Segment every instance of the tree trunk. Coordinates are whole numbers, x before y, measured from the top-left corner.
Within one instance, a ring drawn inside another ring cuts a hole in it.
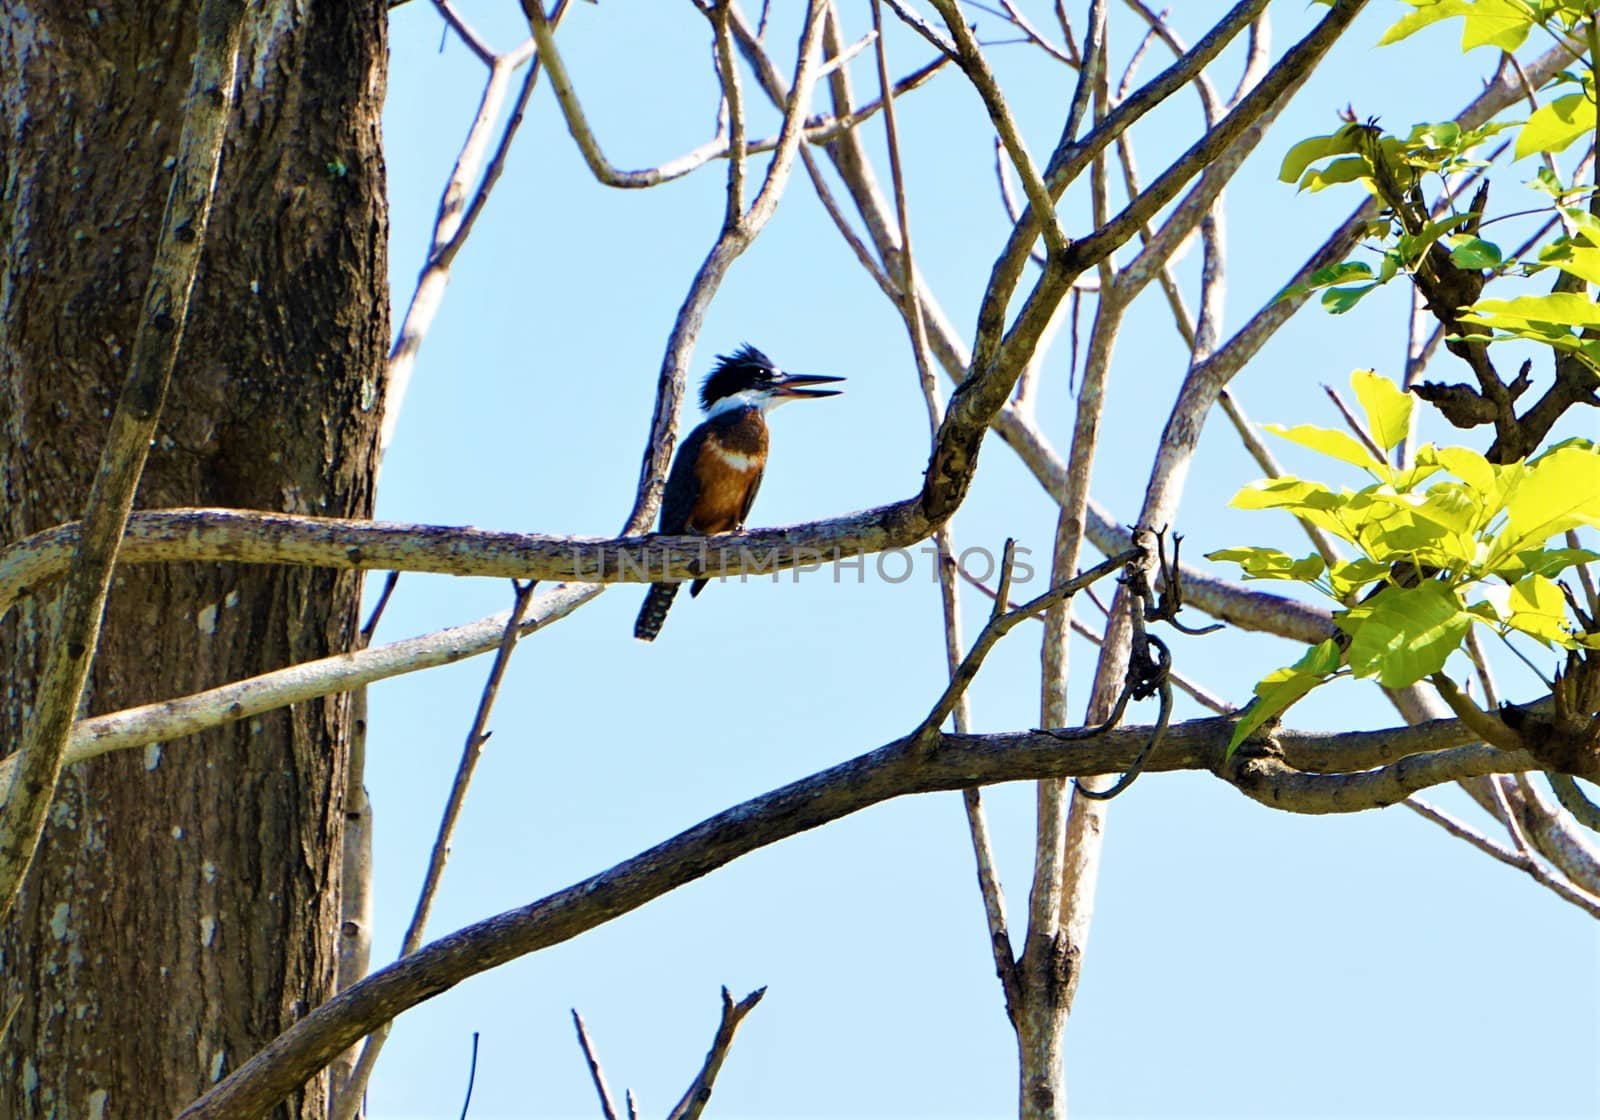
[[[336,960],[349,698],[338,696],[140,752],[122,752],[67,769],[17,907],[0,933],[0,1011],[21,1000],[0,1050],[0,1117],[167,1117],[330,994]],[[204,505],[369,517],[388,330],[385,185],[378,127],[386,64],[384,5],[311,0],[300,5],[251,5],[241,43],[238,104],[223,153],[216,204],[181,352],[137,502],[139,508]],[[171,178],[167,162],[181,131],[195,33],[192,5],[106,0],[91,4],[0,4],[0,479],[0,534],[6,542],[80,516],[125,365]],[[195,564],[118,570],[86,698],[88,714],[163,699],[345,649],[355,633],[358,579],[314,570]],[[0,626],[0,751],[16,748],[46,651],[55,608],[47,587]],[[326,1087],[313,1083],[280,1116],[321,1117]]]

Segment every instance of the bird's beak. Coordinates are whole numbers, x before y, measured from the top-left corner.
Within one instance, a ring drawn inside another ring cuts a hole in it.
[[[792,399],[804,399],[819,398],[841,394],[840,390],[810,388],[807,386],[842,382],[845,378],[819,375],[784,374],[782,379],[775,387],[774,396]]]

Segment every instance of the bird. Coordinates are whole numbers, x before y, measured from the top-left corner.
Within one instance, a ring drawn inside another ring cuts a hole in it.
[[[706,417],[686,438],[676,452],[664,491],[658,529],[659,534],[715,534],[737,531],[743,527],[760,484],[767,459],[769,444],[766,413],[790,400],[817,399],[840,394],[841,390],[814,387],[844,381],[841,377],[785,373],[763,353],[747,342],[731,354],[718,356],[717,363],[702,385],[699,398]],[[654,641],[679,588],[678,582],[652,583],[637,618],[634,633],[639,640]],[[690,596],[697,596],[709,580],[700,577],[691,584]]]

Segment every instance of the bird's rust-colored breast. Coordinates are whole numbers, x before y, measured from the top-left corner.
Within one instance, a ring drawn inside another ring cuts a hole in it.
[[[734,531],[742,526],[755,491],[760,482],[767,456],[767,434],[765,425],[757,413],[712,428],[702,443],[696,463],[698,492],[689,521],[691,531],[708,534]]]

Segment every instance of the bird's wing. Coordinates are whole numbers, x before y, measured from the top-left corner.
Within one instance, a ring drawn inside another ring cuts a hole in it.
[[[745,493],[736,528],[741,529],[745,526],[756,495],[760,487],[764,471],[758,470]]]
[[[703,425],[695,429],[677,449],[664,492],[658,530],[662,534],[680,535],[685,533],[700,489],[697,465],[706,430]]]

